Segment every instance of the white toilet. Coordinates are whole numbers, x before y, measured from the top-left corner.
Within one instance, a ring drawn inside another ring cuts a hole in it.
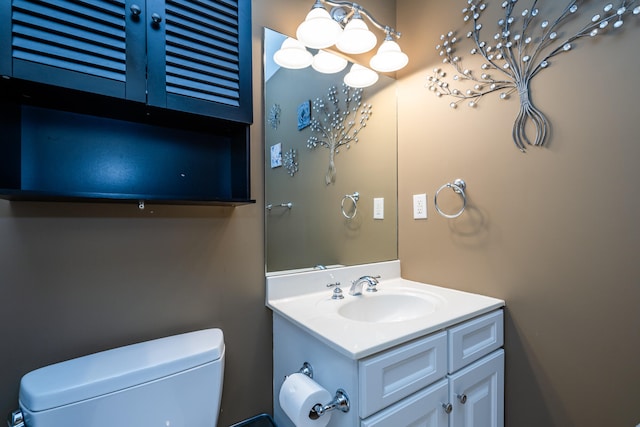
[[[19,396],[20,410],[12,413],[13,425],[29,427],[61,427],[72,426],[95,427],[216,427],[219,412],[223,380],[225,350],[223,334],[220,329],[207,329],[122,347],[66,361],[35,370],[25,375],[21,380]]]

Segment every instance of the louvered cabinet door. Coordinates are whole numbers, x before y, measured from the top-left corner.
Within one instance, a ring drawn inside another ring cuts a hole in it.
[[[94,93],[145,102],[145,61],[144,28],[138,24],[139,19],[129,12],[133,1],[124,0],[7,0],[11,5],[10,11],[5,3],[5,11],[10,13],[10,46],[11,69],[8,74],[16,78]]]
[[[147,0],[147,14],[152,17],[147,36],[148,74],[148,101],[149,105],[204,115],[244,123],[252,123],[251,55],[251,21],[250,0]]]

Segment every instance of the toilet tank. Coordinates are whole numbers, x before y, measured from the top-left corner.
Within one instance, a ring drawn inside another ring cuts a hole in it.
[[[68,426],[101,427],[127,426],[138,427],[216,427],[222,391],[225,349],[222,330],[218,329],[207,329],[130,345],[66,361],[38,369],[27,374],[20,381],[19,404],[27,427],[64,427]]]

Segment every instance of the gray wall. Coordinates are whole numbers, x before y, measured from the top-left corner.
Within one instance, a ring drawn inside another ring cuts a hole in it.
[[[148,204],[146,210],[139,211],[136,204],[126,205],[14,202],[0,201],[0,340],[3,350],[0,356],[0,415],[17,408],[17,394],[21,375],[45,365],[122,345],[202,328],[219,327],[225,331],[227,358],[220,426],[226,426],[262,412],[271,412],[271,374],[272,370],[271,315],[264,305],[264,249],[262,36],[264,26],[293,35],[297,24],[310,9],[313,2],[302,0],[293,3],[287,0],[253,1],[253,46],[254,124],[251,128],[251,189],[257,204],[234,208],[163,206]],[[395,20],[395,3],[378,0],[372,3],[382,19]]]
[[[404,277],[504,298],[507,305],[506,338],[506,418],[508,427],[569,427],[634,426],[640,422],[639,388],[640,382],[640,264],[637,259],[640,246],[640,188],[638,121],[640,50],[640,19],[629,16],[620,32],[578,42],[573,52],[555,58],[550,67],[532,81],[532,99],[551,121],[552,131],[548,146],[520,153],[511,142],[511,128],[518,109],[517,97],[505,103],[494,96],[485,98],[475,110],[463,105],[452,111],[448,106],[450,100],[436,98],[424,86],[434,67],[443,67],[435,47],[441,33],[462,28],[462,12],[467,2],[398,0],[398,27],[403,33],[401,44],[411,58],[409,67],[400,74],[399,117],[399,253]],[[469,203],[466,213],[455,221],[439,217],[433,208],[433,195],[440,185],[459,177],[467,180]],[[429,220],[411,220],[411,194],[429,193]],[[580,8],[577,19],[582,23],[596,12]],[[490,41],[498,18],[484,22]],[[489,2],[488,9],[500,9],[500,2]],[[601,8],[607,1],[587,2]],[[468,58],[467,50],[460,50],[461,57]]]
[[[0,338],[4,344],[0,359],[0,411],[5,413],[17,407],[17,394],[20,377],[31,370],[47,364],[130,343],[208,327],[221,327],[225,334],[227,363],[220,425],[227,425],[251,415],[270,410],[271,356],[269,312],[263,307],[264,289],[262,234],[262,209],[255,205],[235,208],[211,207],[172,207],[148,205],[145,211],[138,211],[137,205],[14,203],[0,201],[0,302]],[[261,188],[254,184],[258,197]]]
[[[251,188],[256,204],[234,208],[197,206],[160,206],[149,203],[143,212],[135,205],[12,202],[0,200],[0,340],[0,417],[17,407],[17,393],[21,376],[31,370],[55,362],[122,345],[202,328],[217,327],[224,329],[226,345],[226,366],[220,426],[226,426],[261,412],[271,412],[271,315],[264,305],[264,275],[262,175],[261,70],[261,31],[257,31],[254,40],[254,64],[256,124],[251,131]]]
[[[365,4],[381,20],[394,23],[397,2],[398,29],[404,33],[400,44],[411,57],[410,67],[400,74],[399,131],[399,247],[404,277],[505,298],[507,302],[507,420],[509,427],[558,426],[632,426],[640,422],[636,390],[640,381],[640,321],[637,253],[640,242],[638,192],[640,147],[636,134],[640,91],[635,80],[640,63],[638,19],[617,35],[582,42],[580,48],[561,59],[534,82],[533,97],[554,124],[550,146],[520,154],[509,139],[517,104],[486,99],[478,110],[453,112],[424,88],[427,74],[439,63],[434,46],[441,32],[460,27],[462,4],[416,0],[375,0]],[[226,334],[227,362],[221,427],[271,408],[271,315],[264,308],[263,193],[261,36],[263,25],[291,35],[312,1],[258,0],[254,2],[254,83],[255,123],[252,127],[252,190],[258,204],[236,208],[150,206],[142,213],[134,206],[0,202],[0,337],[4,350],[0,356],[0,412],[15,408],[19,376],[44,364],[116,346],[204,327],[222,327]],[[458,221],[437,217],[432,206],[435,189],[458,176],[468,180],[469,209]],[[411,220],[411,194],[429,193],[429,220]]]

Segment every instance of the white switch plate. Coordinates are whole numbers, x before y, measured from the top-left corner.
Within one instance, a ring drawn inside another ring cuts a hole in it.
[[[373,201],[373,218],[376,219],[384,219],[384,198],[374,198]]]
[[[414,194],[413,197],[413,219],[427,219],[427,199],[426,194]]]

